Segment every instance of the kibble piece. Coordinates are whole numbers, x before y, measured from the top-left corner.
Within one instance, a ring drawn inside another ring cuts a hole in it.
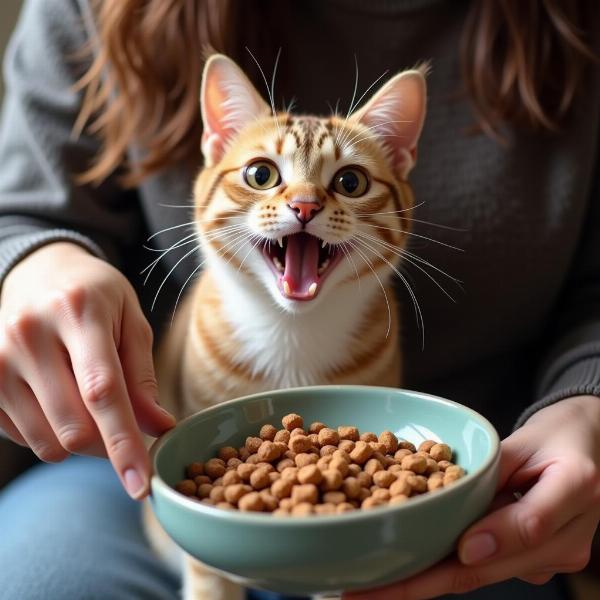
[[[309,433],[307,436],[310,440],[313,446],[320,449],[320,444],[318,438],[318,434],[316,433]]]
[[[347,477],[343,482],[342,486],[342,490],[345,494],[347,498],[352,499],[358,498],[360,494],[361,486],[358,480],[354,477]]]
[[[238,458],[238,452],[235,448],[230,446],[226,446],[219,449],[218,453],[218,457],[225,462],[232,458]]]
[[[299,469],[296,467],[290,467],[286,468],[281,471],[281,475],[282,479],[291,481],[294,483],[298,482],[297,481],[297,476]]]
[[[444,480],[445,474],[441,471],[437,471],[439,472],[432,473],[430,477],[428,478],[427,483],[427,487],[428,491],[432,491],[440,489],[444,486]]]
[[[225,497],[224,493],[225,487],[223,486],[214,486],[211,491],[209,496],[211,500],[213,500],[217,505],[217,503],[225,501]]]
[[[204,469],[204,463],[198,462],[194,462],[189,465],[186,469],[186,474],[188,479],[193,480],[198,476],[201,476],[205,474]]]
[[[275,441],[273,443],[275,447],[275,448],[279,449],[280,455],[280,456],[284,456],[287,451],[288,453],[289,449],[287,443]]]
[[[246,461],[250,455],[250,453],[247,448],[244,446],[238,449],[238,455],[241,461]]]
[[[405,457],[402,461],[402,466],[403,470],[412,471],[418,474],[424,473],[427,467],[427,463],[425,458],[423,456],[415,454],[410,456]]]
[[[268,489],[265,489],[259,492],[261,498],[264,506],[263,510],[270,512],[272,512],[278,508],[279,502],[277,498],[272,495]]]
[[[231,510],[235,508],[233,505],[225,501],[224,501],[216,503],[216,507],[218,508],[226,510]]]
[[[297,435],[291,437],[288,445],[290,449],[294,452],[299,453],[306,452],[312,447],[312,443],[308,437],[304,435]]]
[[[407,449],[412,453],[416,452],[417,451],[416,446],[412,443],[406,440],[399,440],[398,443],[398,448],[401,449]]]
[[[257,492],[250,492],[242,497],[238,502],[238,506],[241,511],[254,511],[258,512],[263,510],[264,506],[264,503],[259,493]]]
[[[408,499],[409,501],[409,496],[402,494],[397,494],[399,495],[392,496],[389,501],[389,505],[397,505],[404,504]]]
[[[380,500],[387,501],[390,499],[391,495],[389,491],[389,489],[379,488],[372,492],[372,496],[370,497]]]
[[[351,503],[347,502],[343,502],[339,504],[338,504],[336,508],[336,513],[340,514],[346,512],[352,511],[356,509],[355,508]]]
[[[316,464],[319,469],[323,471],[329,469],[329,466],[332,460],[332,455],[327,455],[329,456],[324,456],[318,459],[317,463]]]
[[[252,491],[252,489],[250,486],[242,484],[235,484],[226,487],[224,491],[225,500],[233,505],[237,505],[239,501],[243,496]]]
[[[337,446],[340,440],[338,432],[330,428],[325,427],[319,431],[318,435],[318,439],[319,443],[322,447],[330,445]]]
[[[450,473],[453,473],[461,477],[465,474],[465,472],[463,468],[457,465],[451,465],[446,468],[445,473],[446,475]]]
[[[333,445],[325,445],[327,446],[322,446],[320,450],[320,456],[322,457],[332,455],[337,449],[337,447]]]
[[[256,469],[250,476],[250,483],[252,487],[256,490],[260,490],[270,485],[269,472],[265,469],[261,467]]]
[[[458,466],[454,465],[446,468],[444,475],[444,485],[447,485],[461,478],[464,474],[464,470]]]
[[[358,464],[365,464],[372,455],[374,450],[367,442],[357,441],[355,447],[349,455],[352,461]]]
[[[243,462],[238,458],[231,458],[226,462],[226,467],[228,470],[233,469],[237,469],[237,467]]]
[[[277,471],[281,473],[283,470],[289,467],[294,467],[295,465],[295,461],[290,459],[284,458],[278,462],[276,467]]]
[[[257,468],[262,468],[266,469],[268,473],[274,472],[275,468],[271,463],[267,462],[261,462],[257,463]]]
[[[205,499],[209,497],[213,486],[212,484],[201,484],[203,485],[198,486],[196,494],[197,497],[201,499]]]
[[[280,447],[276,446],[272,441],[264,440],[260,446],[257,451],[257,455],[260,457],[261,461],[269,462],[273,461],[277,459],[281,456],[282,452]]]
[[[329,465],[329,469],[333,469],[338,471],[341,473],[342,477],[346,477],[348,473],[349,465],[347,461],[340,457],[334,455]]]
[[[301,502],[293,506],[291,513],[294,516],[306,516],[310,515],[314,513],[314,507],[312,503],[306,502]]]
[[[369,488],[361,487],[361,490],[357,499],[358,502],[361,503],[367,498],[371,496],[371,492]]]
[[[349,464],[351,464],[352,460],[350,457],[349,453],[345,452],[344,450],[338,449],[333,453],[332,457],[335,459],[342,459]]]
[[[388,454],[394,454],[398,449],[398,440],[394,433],[390,431],[383,431],[379,436],[378,441],[384,444]]]
[[[453,466],[454,466],[452,462],[443,460],[442,461],[438,461],[438,467],[441,471],[445,471],[448,467]]]
[[[400,464],[395,463],[390,466],[389,466],[387,470],[392,473],[396,474],[403,471],[402,468],[401,464]]]
[[[256,453],[264,441],[259,437],[250,436],[246,438],[245,446],[251,455],[252,454]]]
[[[334,491],[339,489],[342,485],[344,479],[340,471],[336,469],[329,469],[322,472],[321,490],[326,491]]]
[[[286,444],[286,446],[289,442],[291,435],[290,437],[290,432],[285,429],[281,430],[280,430],[276,433],[273,441],[276,442],[281,442]]]
[[[273,496],[279,499],[288,498],[291,494],[292,488],[294,484],[291,480],[286,480],[282,478],[282,479],[276,481],[272,484],[270,489]]]
[[[238,466],[237,471],[239,475],[243,481],[249,481],[251,474],[257,469],[256,465],[248,464],[249,463],[244,463]]]
[[[382,500],[381,500],[371,497],[369,497],[362,501],[361,508],[367,510],[375,508],[381,506],[382,506],[386,503]]]
[[[318,491],[317,487],[313,484],[304,484],[293,487],[291,496],[293,504],[300,504],[298,503],[308,502],[312,504],[316,504],[318,500]]]
[[[227,486],[239,483],[242,481],[241,477],[237,471],[237,470],[227,471],[224,475],[222,482],[224,486]]]
[[[215,479],[224,475],[226,471],[225,464],[223,460],[217,458],[208,460],[205,464],[205,474],[214,479]]]
[[[441,443],[437,443],[429,449],[429,453],[432,459],[439,461],[443,460],[450,461],[452,457],[452,452],[450,448],[447,444]]]
[[[380,461],[375,458],[370,458],[365,464],[363,468],[365,472],[373,476],[377,472],[383,470],[383,466]]]
[[[348,466],[348,475],[355,477],[362,471],[361,466],[353,463]]]
[[[346,440],[350,440],[356,442],[360,439],[359,429],[353,426],[339,426],[338,431],[340,439]]]
[[[282,474],[276,471],[274,471],[269,473],[269,478],[271,483],[272,483],[280,479]]]
[[[277,433],[277,429],[271,424],[266,424],[261,427],[259,434],[259,437],[263,440],[274,441],[275,437]]]
[[[200,503],[211,506],[214,506],[214,502],[208,497],[207,497],[200,500],[199,501]]]
[[[355,446],[355,442],[351,440],[340,440],[339,444],[338,445],[338,449],[342,450],[349,454],[354,448]]]
[[[289,460],[295,461],[295,456],[296,458],[297,453],[288,449],[285,453],[284,452],[283,458],[291,459]]]
[[[372,484],[372,477],[370,474],[363,471],[359,473],[356,477],[362,487],[369,488]]]
[[[382,488],[388,488],[397,480],[394,474],[384,470],[376,472],[373,476],[373,480],[374,484]]]
[[[326,503],[331,503],[336,505],[346,501],[346,495],[341,491],[328,491],[323,494],[323,501]]]
[[[319,422],[313,422],[309,427],[309,433],[314,434],[312,433],[318,434],[322,429],[326,427],[327,426],[323,423]]]
[[[293,413],[287,415],[282,418],[282,424],[285,429],[291,432],[293,430],[297,428],[303,428],[304,424],[303,418],[301,416]]]
[[[425,474],[430,475],[436,472],[439,472],[439,468],[438,463],[432,458],[430,457],[426,459],[426,467]]]
[[[290,438],[294,437],[296,435],[306,435],[306,432],[301,428],[294,428],[290,433]]]
[[[197,486],[201,485],[205,483],[212,483],[212,479],[206,475],[201,475],[194,478],[194,482]]]
[[[401,448],[394,454],[394,458],[396,462],[400,464],[402,461],[406,456],[412,456],[413,454],[410,450]]]
[[[336,514],[337,505],[330,503],[326,503],[324,504],[318,504],[314,506],[314,510],[315,514],[325,515]]]
[[[419,451],[423,451],[429,453],[430,449],[439,442],[432,440],[425,440],[419,445],[418,450]]]
[[[385,444],[382,443],[377,441],[378,442],[369,442],[369,446],[373,449],[373,453],[378,453],[383,454],[387,451],[386,450]]]
[[[296,456],[295,460],[295,464],[299,469],[308,465],[314,465],[318,462],[319,458],[318,456],[314,454],[305,453],[301,453]]]
[[[261,458],[256,454],[251,454],[246,461],[247,464],[253,464],[255,465],[261,462]]]
[[[366,432],[360,435],[360,440],[368,443],[369,442],[377,442],[378,438],[376,434],[372,432]]]
[[[219,486],[223,485],[223,479],[224,478],[220,477],[213,480],[212,483],[213,486]]]
[[[315,464],[311,464],[303,467],[298,471],[298,481],[302,484],[313,484],[317,485],[321,483],[323,477],[322,473]]]
[[[175,489],[180,493],[186,496],[195,496],[197,492],[198,487],[194,480],[189,479],[185,479],[176,484]]]
[[[390,485],[389,489],[391,496],[404,495],[408,497],[412,493],[412,488],[406,479],[402,478],[395,481]]]
[[[273,511],[273,516],[282,517],[289,517],[291,512],[287,510],[280,507]]]
[[[409,484],[414,492],[419,493],[423,493],[427,491],[427,478],[421,475],[412,475],[407,478],[408,485]]]

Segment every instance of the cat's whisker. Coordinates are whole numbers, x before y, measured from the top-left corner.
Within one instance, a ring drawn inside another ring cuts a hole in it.
[[[391,310],[388,297],[384,286],[380,278],[373,267],[371,261],[353,244],[351,240],[347,240],[346,242],[360,256],[370,269],[375,277],[383,293],[387,308],[388,318],[388,325],[386,333],[386,339],[388,338],[391,330]]]
[[[252,239],[256,236],[257,240],[246,254],[242,260],[238,268],[238,272],[240,272],[242,267],[244,263],[247,258],[251,253],[263,240],[263,237],[254,235],[250,237],[248,241],[252,244]]]
[[[351,138],[346,141],[344,145],[352,145],[353,140],[354,140],[365,134],[365,130],[370,131],[391,123],[405,123],[410,122],[405,120],[389,120],[387,121],[383,121],[375,124],[369,127],[365,127],[361,128],[361,131],[356,134]],[[377,134],[372,134],[374,138],[379,137]]]
[[[193,233],[179,240],[166,249],[163,249],[161,255],[156,258],[139,273],[141,275],[148,271],[143,283],[145,285],[154,269],[163,258],[170,252],[190,243],[197,241],[200,237],[198,233]],[[145,246],[144,246],[145,249],[154,250]]]
[[[389,244],[371,236],[366,236],[360,232],[358,232],[359,237],[380,245],[416,268],[429,278],[452,302],[456,302],[455,298],[427,271],[417,263],[421,262],[433,269],[439,272],[450,279],[460,287],[460,282],[440,269],[436,267],[424,259],[422,259],[413,255],[402,249],[396,250]]]
[[[341,242],[338,246],[344,254],[349,263],[354,269],[359,286],[359,291],[361,288],[361,282],[359,273],[355,263],[351,256],[350,251],[345,247],[345,242]]]
[[[347,152],[354,149],[357,145],[364,141],[368,139],[379,140],[380,138],[391,137],[399,138],[406,137],[399,134],[389,134],[380,133],[376,134],[368,134],[363,137],[352,143],[347,143],[342,149]]]
[[[187,226],[193,225],[197,222],[194,220],[191,221],[166,228],[156,232],[148,237],[146,241],[149,241],[154,238],[163,233],[176,229]]]
[[[457,228],[446,225],[441,224],[423,220],[413,218],[409,217],[399,217],[400,219],[413,222],[424,224],[430,226],[448,230],[459,232],[466,232],[470,230],[463,228]]]
[[[355,65],[355,80],[353,93],[352,97],[347,113],[340,130],[345,127],[350,116],[356,96],[358,85],[358,63],[356,54],[354,55]],[[335,139],[334,146],[338,145],[339,141],[339,130],[337,134]]]
[[[410,211],[415,209],[425,204],[425,200],[419,203],[407,208],[396,211],[390,211],[370,213],[355,213],[355,216],[360,217],[371,217],[377,215],[388,215],[401,213]]]
[[[361,244],[363,248],[366,248],[372,252],[387,264],[405,285],[413,303],[417,320],[417,326],[420,331],[421,329],[422,337],[422,348],[424,348],[424,340],[425,330],[424,321],[421,309],[415,294],[407,279],[399,270],[396,266],[392,263],[382,254],[363,240],[359,239],[355,239],[355,241]]]
[[[361,222],[366,226],[375,228],[385,230],[402,233],[411,236],[427,240],[435,243],[449,248],[457,251],[464,252],[463,249],[430,237],[419,234],[403,229],[399,229],[387,227],[379,225],[370,224],[363,221]]]

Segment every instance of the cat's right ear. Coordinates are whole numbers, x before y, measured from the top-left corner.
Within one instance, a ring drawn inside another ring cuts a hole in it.
[[[220,161],[229,143],[234,139],[241,129],[256,118],[270,113],[269,107],[246,76],[233,60],[221,54],[211,55],[204,67],[201,90],[201,112],[203,123],[202,150],[205,161],[205,165],[209,167]]]

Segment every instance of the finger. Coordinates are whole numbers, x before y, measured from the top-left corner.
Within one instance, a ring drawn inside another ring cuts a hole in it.
[[[136,419],[141,429],[146,433],[156,437],[175,425],[175,418],[158,404],[158,393],[152,354],[152,330],[143,315],[130,316],[125,308],[123,319],[119,351],[125,380]]]
[[[520,500],[490,514],[471,527],[463,536],[459,542],[458,553],[460,560],[465,564],[472,565],[485,561],[519,553],[538,546],[550,538],[564,525],[582,512],[588,501],[587,490],[577,483],[577,474],[558,463],[546,468],[538,481]]]
[[[5,395],[2,399],[2,407],[7,416],[14,425],[25,442],[40,459],[45,462],[61,462],[68,454],[60,444],[39,405],[35,396],[25,381],[16,378],[9,383],[5,381]]]
[[[72,372],[68,356],[53,331],[43,325],[37,328],[35,342],[21,349],[20,372],[33,392],[46,418],[63,448],[71,453],[79,453],[96,449],[102,445],[98,430],[93,420],[83,404]]]
[[[0,431],[4,433],[14,442],[21,446],[28,447],[27,443],[11,420],[5,412],[0,408]]]
[[[81,334],[83,328],[68,327],[61,333],[69,354],[79,391],[84,403],[100,432],[109,458],[129,495],[135,499],[142,499],[148,492],[149,458],[136,423],[124,379],[121,365],[112,334],[112,323],[95,320],[84,326],[85,335]]]

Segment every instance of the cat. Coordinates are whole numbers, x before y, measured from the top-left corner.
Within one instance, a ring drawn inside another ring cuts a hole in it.
[[[265,102],[239,67],[224,55],[212,55],[205,64],[201,88],[202,150],[205,165],[194,184],[195,220],[206,267],[178,311],[157,355],[156,367],[161,403],[179,418],[230,398],[273,389],[318,384],[365,384],[399,387],[401,380],[398,313],[390,280],[395,273],[402,278],[399,268],[410,221],[401,218],[415,203],[407,177],[416,162],[416,149],[426,113],[426,66],[404,71],[391,78],[361,108],[344,117],[336,115],[325,118],[276,111]],[[242,600],[245,590],[212,571],[178,551],[147,510],[146,527],[152,546],[173,565],[183,564],[183,596],[185,600]]]

